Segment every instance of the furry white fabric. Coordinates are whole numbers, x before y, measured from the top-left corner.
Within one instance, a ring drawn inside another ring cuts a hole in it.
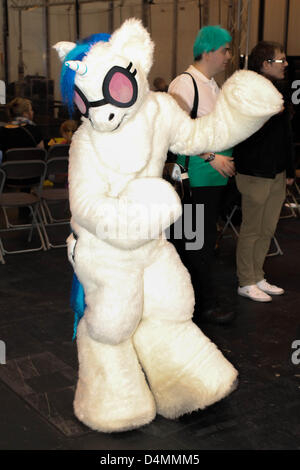
[[[232,392],[238,373],[216,347],[192,321],[194,296],[189,274],[181,262],[173,246],[165,239],[164,230],[181,215],[181,204],[172,186],[160,177],[169,147],[175,153],[198,154],[208,151],[216,151],[233,146],[260,128],[268,118],[277,113],[282,108],[282,97],[268,80],[253,72],[237,71],[224,85],[213,114],[192,121],[179,107],[169,94],[149,92],[147,76],[152,64],[153,42],[139,20],[132,19],[125,22],[112,36],[108,43],[100,42],[94,45],[82,61],[88,67],[85,75],[76,74],[75,83],[90,101],[102,99],[102,83],[109,69],[116,65],[126,68],[131,61],[136,72],[138,95],[136,102],[129,108],[108,104],[90,109],[88,118],[82,117],[82,124],[74,136],[70,151],[69,180],[72,227],[79,237],[76,244],[72,234],[68,240],[69,258],[85,291],[87,308],[78,328],[79,377],[74,404],[75,412],[78,418],[93,429],[107,432],[131,429],[150,422],[157,412],[170,419],[191,411],[204,408]],[[55,46],[62,61],[75,44],[61,42]]]

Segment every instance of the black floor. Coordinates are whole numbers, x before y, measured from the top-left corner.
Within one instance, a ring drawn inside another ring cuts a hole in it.
[[[219,280],[221,297],[225,306],[235,306],[238,316],[233,326],[206,326],[202,329],[218,346],[239,371],[239,388],[224,400],[200,412],[196,412],[173,421],[158,416],[151,424],[131,432],[108,434],[93,432],[77,421],[73,414],[72,406],[77,370],[76,342],[72,342],[73,315],[69,307],[69,296],[72,274],[64,249],[53,249],[49,251],[6,256],[6,265],[0,265],[0,340],[6,344],[6,364],[0,364],[0,449],[63,450],[133,451],[140,450],[247,450],[300,450],[300,363],[300,352],[292,348],[296,339],[300,350],[300,219],[280,219],[277,237],[284,254],[266,259],[266,270],[269,280],[285,288],[286,295],[275,298],[267,305],[236,296],[235,258],[235,241],[231,236],[223,238],[216,264],[216,272]]]

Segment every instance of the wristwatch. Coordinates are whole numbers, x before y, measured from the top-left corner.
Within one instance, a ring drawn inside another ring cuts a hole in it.
[[[209,155],[204,161],[208,163],[214,160],[215,158],[215,153],[211,152],[210,151]]]

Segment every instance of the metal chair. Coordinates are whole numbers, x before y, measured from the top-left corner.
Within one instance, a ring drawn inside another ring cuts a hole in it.
[[[9,161],[32,160],[46,160],[47,154],[46,150],[41,148],[35,147],[28,147],[24,148],[13,148],[6,151],[3,158],[3,162]]]
[[[41,192],[41,196],[40,207],[43,219],[43,225],[44,235],[48,249],[51,248],[55,248],[66,247],[66,241],[57,243],[50,240],[50,232],[52,228],[65,225],[69,225],[70,221],[69,198],[69,194],[67,185],[68,165],[69,161],[67,157],[58,156],[47,161],[46,178],[52,175],[52,179],[54,179],[52,187],[44,187]],[[56,213],[60,208],[59,217],[53,211],[56,206]],[[55,179],[59,179],[58,183]]]
[[[27,243],[31,242],[33,233],[35,229],[41,244],[37,247],[9,250],[2,244],[1,249],[4,254],[13,253],[22,253],[47,249],[43,236],[43,223],[38,212],[38,208],[40,201],[40,194],[46,171],[46,163],[41,160],[20,160],[18,161],[8,161],[3,163],[1,168],[7,179],[12,179],[19,183],[21,190],[10,192],[1,192],[0,199],[0,206],[3,211],[4,217],[5,227],[0,229],[0,233],[9,233],[21,230],[28,230],[29,232]],[[31,222],[27,223],[12,224],[8,216],[8,209],[18,209],[28,207],[31,218]],[[28,181],[38,179],[38,184],[34,183],[29,184]],[[30,192],[24,192],[25,189]]]
[[[235,238],[239,238],[239,233],[236,226],[233,224],[232,220],[235,214],[239,211],[241,211],[241,206],[237,204],[235,205],[234,205],[230,213],[231,214],[226,215],[226,222],[221,231],[221,232],[218,237],[218,242],[220,241],[226,231],[229,227],[231,228],[234,234]],[[278,242],[278,241],[274,235],[272,239],[274,243],[275,247],[274,251],[269,250],[267,256],[283,255],[283,252]]]
[[[226,191],[223,197],[223,207],[222,216],[225,223],[221,229],[219,233],[217,241],[217,246],[221,240],[228,228],[232,230],[231,234],[236,240],[239,236],[239,232],[238,228],[242,221],[241,195],[236,186],[235,178],[229,180]],[[268,256],[283,255],[283,252],[275,236],[271,239],[275,246],[275,250],[274,251],[272,245],[267,255]]]
[[[49,160],[56,157],[69,157],[69,153],[70,145],[68,144],[56,144],[54,145],[49,147],[47,154],[47,160]]]
[[[296,182],[292,185],[295,186],[295,191],[293,191],[293,187],[289,188],[288,186],[286,189],[286,197],[285,201],[284,206],[290,213],[287,215],[281,215],[280,217],[281,219],[286,218],[294,217],[295,218],[300,216],[300,211],[299,194],[297,197],[298,188],[299,190],[297,183],[296,185]]]

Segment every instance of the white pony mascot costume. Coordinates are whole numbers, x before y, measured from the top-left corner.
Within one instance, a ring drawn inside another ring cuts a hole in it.
[[[182,263],[173,245],[167,241],[164,231],[181,215],[181,202],[172,186],[161,177],[168,149],[177,154],[195,155],[231,147],[258,130],[268,119],[282,109],[282,97],[268,80],[254,72],[238,71],[224,84],[214,111],[209,115],[193,121],[167,93],[150,92],[147,77],[152,64],[154,44],[140,20],[130,19],[111,35],[90,43],[58,42],[55,47],[63,64],[63,73],[69,73],[74,82],[62,79],[62,91],[66,101],[75,102],[82,115],[82,123],[73,138],[70,150],[69,180],[72,234],[68,239],[68,254],[77,276],[84,289],[86,308],[78,326],[77,339],[79,362],[79,375],[74,403],[75,415],[84,423],[93,429],[105,432],[122,431],[135,428],[151,422],[157,413],[171,419],[208,406],[228,395],[235,387],[237,372],[217,348],[193,322],[194,296],[189,273]]]

